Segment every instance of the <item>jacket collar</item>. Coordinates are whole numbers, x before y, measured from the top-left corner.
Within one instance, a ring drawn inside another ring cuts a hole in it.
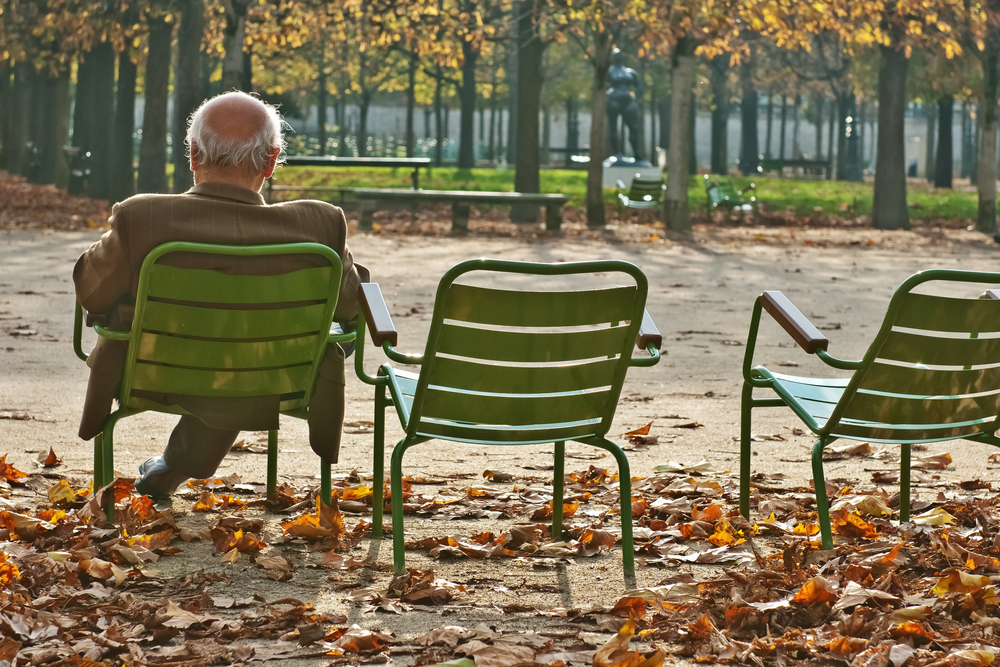
[[[211,182],[205,182],[194,185],[186,194],[234,200],[243,203],[257,205],[265,205],[265,201],[259,192],[255,192],[248,189],[233,185],[223,183]]]

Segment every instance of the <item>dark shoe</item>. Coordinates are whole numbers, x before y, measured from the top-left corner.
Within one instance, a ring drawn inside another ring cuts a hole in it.
[[[140,478],[136,480],[134,486],[137,493],[148,496],[157,504],[170,503],[172,495],[176,489],[186,478],[170,470],[162,457],[151,457],[139,466]]]

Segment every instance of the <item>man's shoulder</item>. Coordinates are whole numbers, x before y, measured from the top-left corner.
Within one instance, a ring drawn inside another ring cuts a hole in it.
[[[184,197],[184,195],[143,193],[132,196],[114,205],[124,211],[151,206],[156,207],[167,205],[173,200]]]
[[[343,210],[339,207],[327,202],[318,200],[300,199],[269,204],[268,208],[280,210],[300,210],[319,215],[330,215],[340,217],[344,215]]]

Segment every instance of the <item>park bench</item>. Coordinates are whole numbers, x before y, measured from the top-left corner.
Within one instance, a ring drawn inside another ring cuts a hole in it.
[[[392,204],[413,206],[425,202],[443,202],[452,204],[452,231],[467,231],[470,206],[475,203],[511,205],[518,204],[544,206],[546,210],[545,221],[546,229],[557,230],[561,227],[563,207],[569,199],[563,194],[503,192],[424,190],[392,189],[378,189],[356,188],[354,193],[359,203],[361,213],[357,229],[366,230],[372,229],[374,211],[381,207]]]
[[[400,168],[412,168],[411,177],[414,191],[419,189],[419,168],[429,168],[431,163],[430,158],[389,158],[365,157],[361,158],[347,157],[288,156],[283,163],[288,166],[301,167],[340,167],[344,168],[359,167]],[[265,199],[270,203],[272,193],[282,191],[317,192],[338,192],[338,204],[345,204],[347,196],[353,193],[354,188],[284,185],[274,185],[272,176],[268,181]]]
[[[760,161],[760,172],[764,173],[772,171],[776,171],[779,177],[783,177],[785,168],[790,168],[793,176],[799,168],[802,170],[802,175],[815,175],[825,179],[829,168],[829,163],[824,160],[812,160],[798,159],[790,160],[782,159],[762,158]]]

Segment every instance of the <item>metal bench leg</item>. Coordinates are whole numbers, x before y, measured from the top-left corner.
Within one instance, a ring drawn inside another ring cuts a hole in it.
[[[471,207],[469,203],[465,202],[456,202],[452,204],[452,231],[464,233],[468,231],[468,221]]]
[[[545,221],[546,229],[552,231],[560,230],[563,217],[563,205],[559,204],[560,205],[550,205],[546,206],[546,217]]]
[[[370,200],[363,200],[359,202],[360,216],[357,229],[364,231],[369,231],[373,229],[373,214],[375,210],[375,202]]]

